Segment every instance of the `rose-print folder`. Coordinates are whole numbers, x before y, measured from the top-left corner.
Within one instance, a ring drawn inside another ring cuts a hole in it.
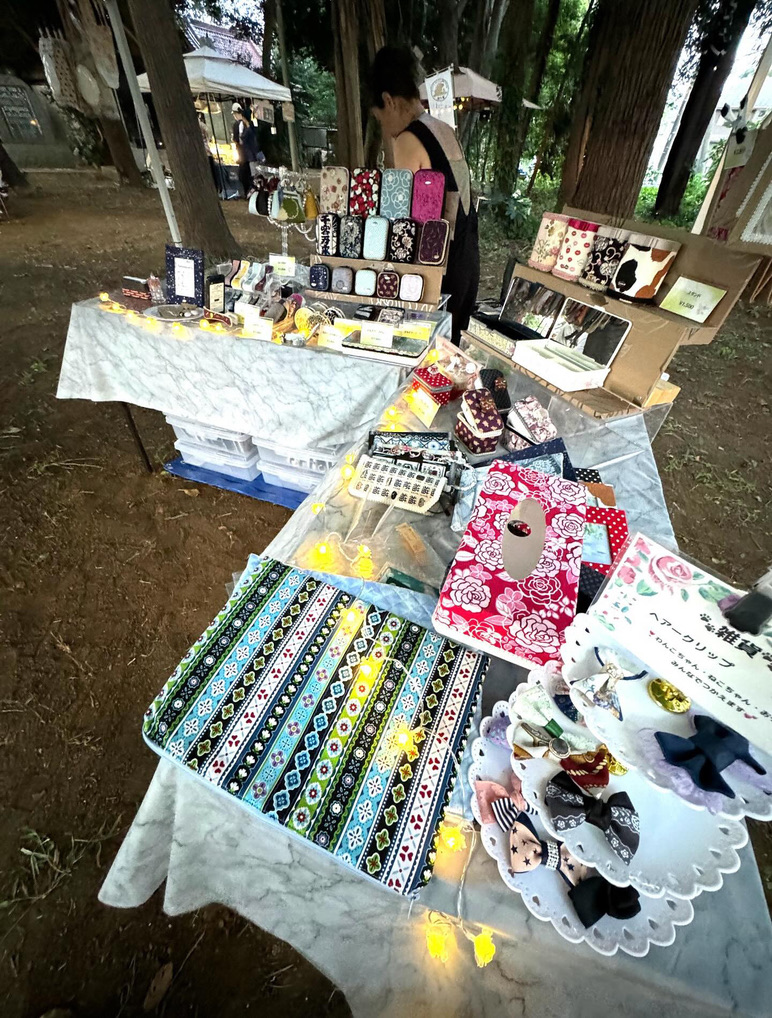
[[[343,864],[401,894],[409,895],[429,879],[439,830],[488,659],[306,572],[265,558],[249,581],[235,590],[230,600],[186,655],[146,713],[142,732],[150,747],[275,827],[278,837],[302,837]]]
[[[447,576],[432,620],[438,633],[528,668],[558,659],[565,629],[575,617],[586,508],[586,490],[578,483],[497,460],[491,468],[481,490],[454,561]],[[538,538],[538,527],[534,522],[534,509],[542,511],[545,526],[543,550],[531,571],[521,579],[515,579],[505,566],[505,556],[513,573],[512,553],[518,558],[517,542],[522,542],[524,562],[533,551],[532,541]],[[514,515],[532,520],[531,535],[516,536],[507,527]]]

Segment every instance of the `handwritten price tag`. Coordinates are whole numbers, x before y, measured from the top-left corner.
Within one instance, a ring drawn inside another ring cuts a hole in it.
[[[361,327],[361,345],[382,349],[390,349],[393,343],[394,327],[386,323],[372,322],[364,322]]]
[[[287,256],[271,253],[269,256],[269,263],[273,266],[275,275],[286,276],[294,276],[296,268],[296,260],[294,256]]]

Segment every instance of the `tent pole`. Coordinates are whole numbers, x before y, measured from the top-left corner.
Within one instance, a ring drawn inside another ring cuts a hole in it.
[[[181,244],[181,237],[159,154],[156,147],[150,122],[141,94],[118,5],[117,0],[105,0],[112,28],[140,126],[148,151],[152,175],[158,189],[160,198],[166,217],[172,242],[176,245]]]
[[[206,93],[207,101],[207,105],[212,133],[213,138],[217,155],[218,163],[220,171],[219,176],[220,190],[224,196],[225,194],[224,175],[219,147],[214,128],[211,107],[211,98],[209,92]],[[222,109],[222,102],[221,105],[221,111]]]
[[[281,0],[276,0],[275,4],[276,26],[279,46],[282,75],[282,80],[285,87],[290,88],[290,83]],[[294,121],[288,121],[287,124],[292,171],[299,171],[298,149],[296,131],[296,125]]]

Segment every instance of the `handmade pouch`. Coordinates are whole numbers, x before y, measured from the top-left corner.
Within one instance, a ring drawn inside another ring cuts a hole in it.
[[[595,237],[588,261],[584,268],[579,280],[580,284],[590,289],[603,293],[608,287],[627,248],[631,234],[627,231],[606,226],[600,226]]]
[[[411,202],[413,182],[413,173],[407,169],[396,169],[390,168],[383,170],[381,184],[381,197],[380,214],[391,220],[409,216]]]
[[[204,782],[248,812],[329,854],[330,858],[400,894],[411,895],[430,878],[438,834],[489,660],[349,591],[343,577],[338,587],[266,557],[236,588],[231,598],[180,663],[145,713],[142,735],[151,748],[194,780]]]
[[[599,227],[596,223],[571,218],[555,265],[552,270],[553,274],[561,278],[569,280],[577,280],[581,274],[589,258],[596,233]]]
[[[378,273],[376,285],[376,294],[379,298],[390,299],[396,299],[399,292],[399,276],[396,272],[389,270],[385,270]]]
[[[404,218],[393,221],[388,249],[388,259],[393,262],[402,263],[411,263],[415,260],[418,229],[418,225],[413,219]]]
[[[327,292],[330,290],[330,270],[328,266],[323,264],[316,264],[311,266],[310,271],[310,287],[315,290]]]
[[[412,273],[405,273],[401,278],[399,295],[402,300],[418,302],[421,298],[423,293],[424,281],[422,276]]]
[[[258,191],[256,198],[255,207],[257,214],[266,217],[269,215],[270,210],[271,192],[266,189]]]
[[[498,446],[499,437],[496,435],[481,437],[474,433],[463,418],[459,415],[456,421],[455,428],[455,433],[457,437],[470,452],[476,455],[494,452]]]
[[[349,211],[350,215],[367,216],[378,215],[380,196],[380,171],[376,169],[371,169],[359,167],[354,169],[351,179],[349,198]]]
[[[453,381],[445,375],[435,366],[417,368],[414,372],[414,376],[427,391],[432,394],[444,392],[452,390],[455,387]]]
[[[441,171],[421,169],[414,173],[411,213],[412,218],[420,223],[424,223],[431,220],[441,220],[443,211],[445,184],[445,176]]]
[[[371,260],[382,261],[386,258],[389,230],[389,219],[373,214],[365,219],[363,249],[363,258]]]
[[[480,371],[480,379],[484,388],[488,390],[492,395],[497,408],[501,414],[507,413],[510,409],[512,405],[508,390],[506,379],[503,373],[497,369],[489,369],[487,368]]]
[[[320,200],[319,207],[321,212],[334,213],[341,216],[347,215],[348,208],[350,176],[349,171],[346,167],[336,166],[326,166],[321,170],[320,187]]]
[[[440,265],[444,262],[447,251],[449,232],[449,223],[444,220],[429,220],[423,224],[418,251],[418,262],[427,265]]]
[[[349,215],[341,218],[339,236],[339,255],[344,258],[357,259],[361,258],[364,226],[364,221],[360,216]]]
[[[530,448],[533,444],[506,425],[503,434],[503,442],[508,451],[515,452]]]
[[[325,212],[318,215],[317,220],[317,251],[320,255],[329,256],[336,256],[338,253],[339,235],[339,217],[334,213]]]
[[[304,200],[295,189],[285,188],[282,196],[280,210],[277,217],[279,221],[283,221],[293,223],[301,223],[305,222]]]
[[[503,428],[503,423],[492,395],[487,389],[473,389],[465,392],[462,397],[462,408],[461,413],[468,427],[479,437],[484,437],[492,435],[497,438],[501,435]]]
[[[665,278],[681,247],[680,243],[662,238],[648,238],[650,247],[640,246],[640,240],[647,240],[641,235],[632,234],[629,244],[618,264],[609,288],[611,292],[633,301],[651,302]]]
[[[361,296],[374,296],[376,288],[376,271],[366,268],[357,270],[355,277],[354,288],[355,294]]]
[[[344,294],[351,294],[353,290],[354,274],[352,268],[348,266],[341,266],[333,268],[331,287],[333,292]]]
[[[547,411],[535,397],[529,396],[515,402],[507,419],[508,426],[532,443],[540,443],[548,441],[557,437],[557,430],[551,420]]]
[[[544,212],[531,255],[528,261],[529,266],[542,271],[551,272],[556,262],[568,227],[569,217],[561,214],[550,212]]]

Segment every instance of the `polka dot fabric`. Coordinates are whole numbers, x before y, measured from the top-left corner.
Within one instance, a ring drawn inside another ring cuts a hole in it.
[[[585,563],[595,570],[606,576],[610,573],[614,559],[624,543],[628,536],[628,530],[626,514],[623,510],[606,507],[598,507],[588,506],[586,512],[586,523],[604,526],[607,530],[612,562],[608,564],[591,562]]]
[[[568,226],[556,263],[552,271],[554,275],[569,280],[577,280],[584,269],[590,257],[596,233],[599,227],[596,223],[574,219],[569,219]]]

